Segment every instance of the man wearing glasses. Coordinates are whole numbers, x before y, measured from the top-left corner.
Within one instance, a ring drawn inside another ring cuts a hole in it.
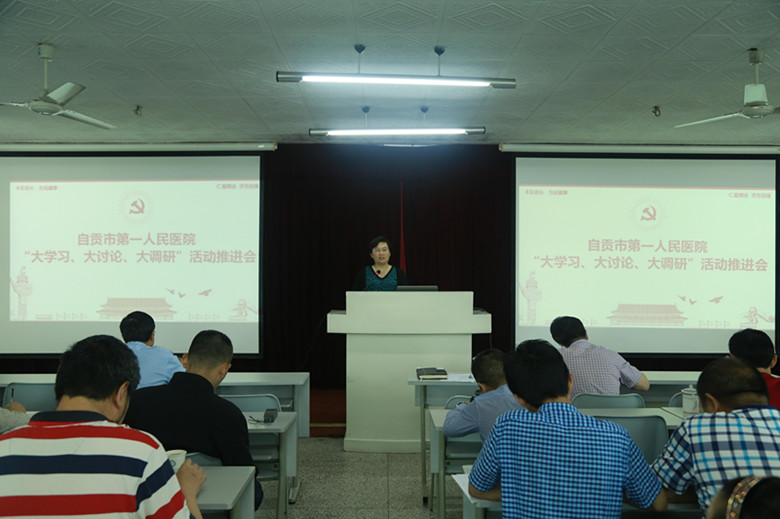
[[[712,499],[723,484],[732,479],[752,475],[762,476],[767,475],[780,476],[780,411],[770,405],[766,384],[758,371],[742,361],[732,358],[723,358],[710,363],[699,376],[697,387],[703,413],[686,419],[673,434],[662,453],[652,466],[663,486],[669,502],[697,501],[702,510],[706,511]]]

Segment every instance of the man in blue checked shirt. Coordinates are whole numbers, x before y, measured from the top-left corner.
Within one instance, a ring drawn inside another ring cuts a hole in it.
[[[662,511],[668,506],[660,483],[625,429],[617,424],[582,415],[571,403],[570,394],[572,378],[560,352],[546,341],[538,339],[522,342],[515,351],[504,356],[504,370],[509,389],[526,409],[511,411],[499,416],[469,476],[469,493],[476,498],[501,500],[503,518],[508,519],[529,518],[579,519],[589,517],[620,518],[624,496],[638,507]]]
[[[703,413],[686,419],[673,434],[663,452],[653,464],[653,469],[663,484],[668,501],[698,501],[703,517],[717,491],[729,480],[750,475],[765,476],[780,476],[780,410],[770,406],[766,383],[757,370],[741,361],[733,358],[723,358],[710,363],[699,376],[697,387]]]

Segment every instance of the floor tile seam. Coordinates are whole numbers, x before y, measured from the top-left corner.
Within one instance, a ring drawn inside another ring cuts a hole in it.
[[[385,492],[386,498],[386,519],[389,519],[390,509],[390,455],[389,452],[386,456],[386,473],[385,483],[386,494]]]

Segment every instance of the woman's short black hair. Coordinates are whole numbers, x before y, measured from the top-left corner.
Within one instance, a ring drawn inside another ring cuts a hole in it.
[[[372,253],[374,248],[378,247],[378,244],[383,242],[387,244],[389,250],[392,251],[391,243],[385,236],[379,235],[371,240],[369,243],[369,252]]]

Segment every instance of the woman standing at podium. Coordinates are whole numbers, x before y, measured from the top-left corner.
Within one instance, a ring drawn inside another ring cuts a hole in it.
[[[352,286],[352,291],[395,291],[398,285],[407,285],[408,281],[405,273],[400,269],[389,264],[391,253],[390,242],[383,236],[378,236],[369,242],[369,251],[373,264],[362,269],[356,274]]]

